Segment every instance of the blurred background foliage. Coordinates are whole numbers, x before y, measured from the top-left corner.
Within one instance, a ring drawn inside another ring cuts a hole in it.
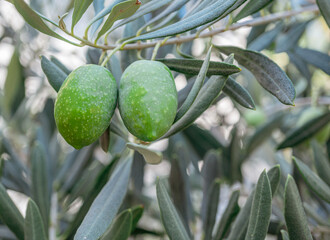
[[[134,153],[131,172],[126,173],[129,180],[128,192],[120,206],[121,215],[115,219],[136,219],[128,230],[133,239],[166,239],[166,233],[171,236],[156,200],[156,178],[169,180],[158,183],[157,193],[160,208],[167,206],[165,188],[169,194],[189,237],[211,239],[212,231],[214,239],[236,239],[233,233],[238,219],[258,180],[265,178],[263,170],[278,165],[281,173],[277,191],[273,198],[270,222],[267,232],[267,239],[286,239],[284,230],[291,229],[285,223],[287,211],[283,213],[289,194],[285,192],[293,188],[289,179],[285,188],[287,175],[291,174],[296,182],[308,220],[308,224],[314,239],[330,239],[330,207],[329,203],[330,169],[330,134],[329,111],[330,100],[329,55],[329,27],[320,15],[302,14],[280,21],[226,32],[212,38],[212,42],[217,45],[234,45],[252,50],[259,51],[272,59],[285,71],[292,81],[296,90],[295,106],[287,106],[280,103],[256,82],[253,75],[243,67],[241,73],[233,75],[237,82],[246,88],[254,100],[256,110],[246,109],[223,93],[218,98],[190,127],[171,137],[153,144],[150,148],[164,152],[164,160],[158,165],[148,165],[138,151]],[[65,143],[57,131],[53,115],[54,101],[56,93],[49,84],[40,66],[40,55],[44,55],[68,73],[79,66],[88,63],[98,64],[100,51],[89,47],[79,48],[41,34],[26,23],[9,2],[0,1],[0,177],[1,182],[24,216],[34,209],[28,197],[32,198],[39,208],[46,232],[61,239],[72,239],[92,203],[110,177],[115,179],[117,166],[123,156],[125,141],[111,131],[108,152],[103,152],[98,142],[80,150],[75,150]],[[175,45],[167,45],[160,48],[157,57],[178,56],[183,53],[202,60],[205,56],[209,39],[198,39],[182,45],[179,54]],[[73,1],[30,0],[30,7],[55,21],[67,11],[72,15]],[[118,81],[122,72],[130,63],[137,60],[136,50],[118,52],[111,60],[110,69]],[[135,35],[138,28],[162,11],[161,9],[115,31],[113,35],[113,42],[124,36]],[[252,16],[298,8],[313,1],[275,1],[265,9]],[[191,76],[174,72],[179,98],[191,88]],[[0,239],[15,239],[21,235],[4,225],[5,219],[0,220]],[[82,35],[87,22],[94,16],[94,10],[91,6],[77,25],[76,33]],[[320,179],[327,186],[322,190],[314,189]],[[149,59],[153,49],[146,49],[140,54]],[[220,55],[212,54],[211,60],[220,60]],[[316,172],[319,178],[310,182]],[[180,10],[181,14],[187,11],[187,7]],[[292,161],[292,155],[301,160]],[[224,25],[224,21],[215,24]],[[166,229],[162,225],[162,217]]]

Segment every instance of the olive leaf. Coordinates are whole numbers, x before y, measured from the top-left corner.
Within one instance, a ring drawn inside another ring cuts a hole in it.
[[[105,8],[104,5],[105,0],[94,0],[93,2],[93,6],[95,14],[95,17],[98,14]],[[91,26],[90,36],[93,37],[95,33],[102,23],[103,21],[103,19],[98,19],[100,20],[95,21]]]
[[[252,14],[257,12],[272,2],[274,0],[252,0],[248,2],[244,7],[235,17],[233,21],[234,22],[238,21],[239,20]]]
[[[138,222],[141,218],[143,214],[144,210],[144,209],[143,205],[138,205],[140,206],[133,207],[131,211],[132,211],[132,221],[131,232],[133,232],[136,228]]]
[[[287,179],[285,187],[284,202],[284,214],[287,228],[290,239],[311,240],[313,239],[310,231],[308,227],[308,223],[299,194],[299,192],[295,182],[293,178],[289,175]]]
[[[80,46],[80,45],[70,41],[64,38],[49,28],[42,19],[43,19],[40,15],[33,10],[26,4],[24,0],[12,0],[12,2],[17,10],[28,24],[29,24],[34,28],[43,33],[50,36],[57,38],[73,45]]]
[[[294,157],[293,156],[293,161],[295,165],[296,166],[303,177],[304,180],[313,191],[320,197],[327,202],[330,203],[330,187],[318,176],[304,163],[300,160]]]
[[[109,227],[105,233],[100,237],[100,240],[110,240],[108,239],[115,240],[127,240],[130,235],[132,227],[132,220],[133,218],[131,209],[127,209],[118,215],[114,221]]]
[[[197,27],[207,23],[211,22],[216,19],[220,16],[230,7],[234,4],[236,0],[229,0],[227,1],[218,1],[212,2],[209,6],[175,23],[155,31],[138,36],[128,40],[125,43],[133,42],[141,40],[144,40],[164,37],[171,36],[191,30]]]
[[[83,221],[75,234],[74,239],[78,239],[95,240],[99,238],[106,230],[116,215],[123,200],[126,194],[127,189],[129,181],[129,177],[131,172],[132,158],[132,154],[130,150],[127,157],[123,163],[119,166],[118,166],[108,182],[102,189],[94,201],[89,210],[85,216]]]
[[[322,115],[312,119],[307,122],[301,126],[292,130],[292,131],[288,133],[287,137],[278,145],[277,149],[282,149],[288,147],[292,147],[297,145],[310,138],[330,122],[330,111],[328,111],[323,114]]]
[[[161,152],[152,150],[143,145],[132,143],[130,142],[125,145],[129,148],[138,151],[144,158],[147,163],[152,164],[158,164],[162,161],[163,157],[163,156]]]
[[[31,199],[29,199],[27,206],[25,221],[24,230],[25,239],[34,240],[48,240],[45,230],[43,221],[39,210],[38,207],[35,202]]]
[[[261,173],[255,191],[253,199],[251,211],[249,221],[247,232],[245,240],[264,240],[266,236],[270,220],[271,212],[271,208],[272,196],[270,182],[267,174],[265,170]]]
[[[181,118],[187,111],[193,103],[199,92],[204,82],[209,65],[210,58],[212,49],[212,47],[210,47],[204,61],[202,66],[201,67],[198,75],[191,90],[188,95],[186,99],[182,105],[179,109],[175,117],[174,123],[175,122]]]
[[[141,4],[141,2],[137,0],[128,0],[123,2],[119,3],[113,7],[108,17],[103,26],[99,32],[95,41],[95,42],[110,29],[114,22],[120,19],[126,18],[134,14],[139,8]]]
[[[52,62],[58,67],[66,74],[69,75],[72,71],[73,70],[69,70],[60,60],[53,56],[51,56],[50,59],[51,63]]]
[[[14,203],[8,194],[4,186],[0,182],[0,218],[1,222],[7,225],[10,230],[14,233],[19,240],[24,240],[24,219],[23,217]]]
[[[158,180],[157,183],[156,187],[158,203],[160,209],[161,215],[162,220],[166,231],[170,238],[170,239],[181,240],[189,240],[190,238],[172,202],[168,194],[164,184],[162,181]]]
[[[330,170],[330,163],[327,158],[326,154],[324,153],[323,149],[319,143],[315,140],[312,140],[311,145],[313,150],[314,158],[314,164],[319,176],[323,179],[323,181],[327,183],[328,186],[330,186],[330,174],[329,176]]]
[[[85,13],[87,9],[93,1],[94,0],[74,0],[74,8],[73,12],[72,19],[71,31],[73,32],[74,27],[81,18],[84,13]]]
[[[325,20],[329,28],[330,28],[330,5],[329,1],[323,0],[316,0],[316,2],[319,8],[321,13]]]
[[[295,98],[295,90],[293,85],[291,81],[286,74],[277,64],[267,57],[261,53],[249,50],[245,50],[237,47],[227,46],[214,46],[220,51],[227,55],[234,53],[236,60],[254,74],[255,77],[262,87],[268,91],[276,97],[283,103],[288,105],[292,105]]]
[[[50,84],[57,93],[67,77],[67,73],[66,73],[56,64],[52,61],[48,60],[46,57],[42,56],[41,57],[41,67],[47,78]]]

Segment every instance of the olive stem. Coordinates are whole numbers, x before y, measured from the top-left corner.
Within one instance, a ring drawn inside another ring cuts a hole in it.
[[[158,52],[159,48],[163,45],[164,45],[164,43],[171,37],[166,37],[164,40],[160,41],[156,44],[152,54],[151,60],[154,61]]]

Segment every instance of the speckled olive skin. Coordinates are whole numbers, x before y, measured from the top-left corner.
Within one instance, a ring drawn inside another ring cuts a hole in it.
[[[178,101],[177,98],[177,93],[173,77],[167,66],[162,63],[156,61],[140,60],[131,64],[124,72],[120,81],[119,96],[119,111],[126,127],[132,134],[141,140],[146,141],[152,141],[158,139],[168,131],[172,124],[176,114]]]
[[[92,143],[99,138],[109,125],[116,106],[117,96],[117,85],[115,80],[111,73],[106,68],[96,65],[84,65],[71,72],[59,90],[55,104],[55,108],[54,112],[56,124],[59,131],[65,140],[76,149],[79,149]]]

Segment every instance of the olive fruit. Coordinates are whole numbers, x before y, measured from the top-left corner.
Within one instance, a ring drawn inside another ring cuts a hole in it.
[[[113,76],[106,68],[96,65],[83,65],[72,72],[71,72],[63,83],[58,93],[55,105],[54,114],[57,127],[60,133],[67,142],[75,148],[79,149],[92,143],[99,138],[109,125],[116,106],[117,96],[117,84]]]
[[[176,114],[178,101],[176,88],[172,74],[168,67],[162,63],[155,61],[139,60],[127,67],[121,78],[119,90],[119,110],[124,123],[129,132],[141,140],[146,141],[152,141],[158,139],[168,131],[172,124]]]

